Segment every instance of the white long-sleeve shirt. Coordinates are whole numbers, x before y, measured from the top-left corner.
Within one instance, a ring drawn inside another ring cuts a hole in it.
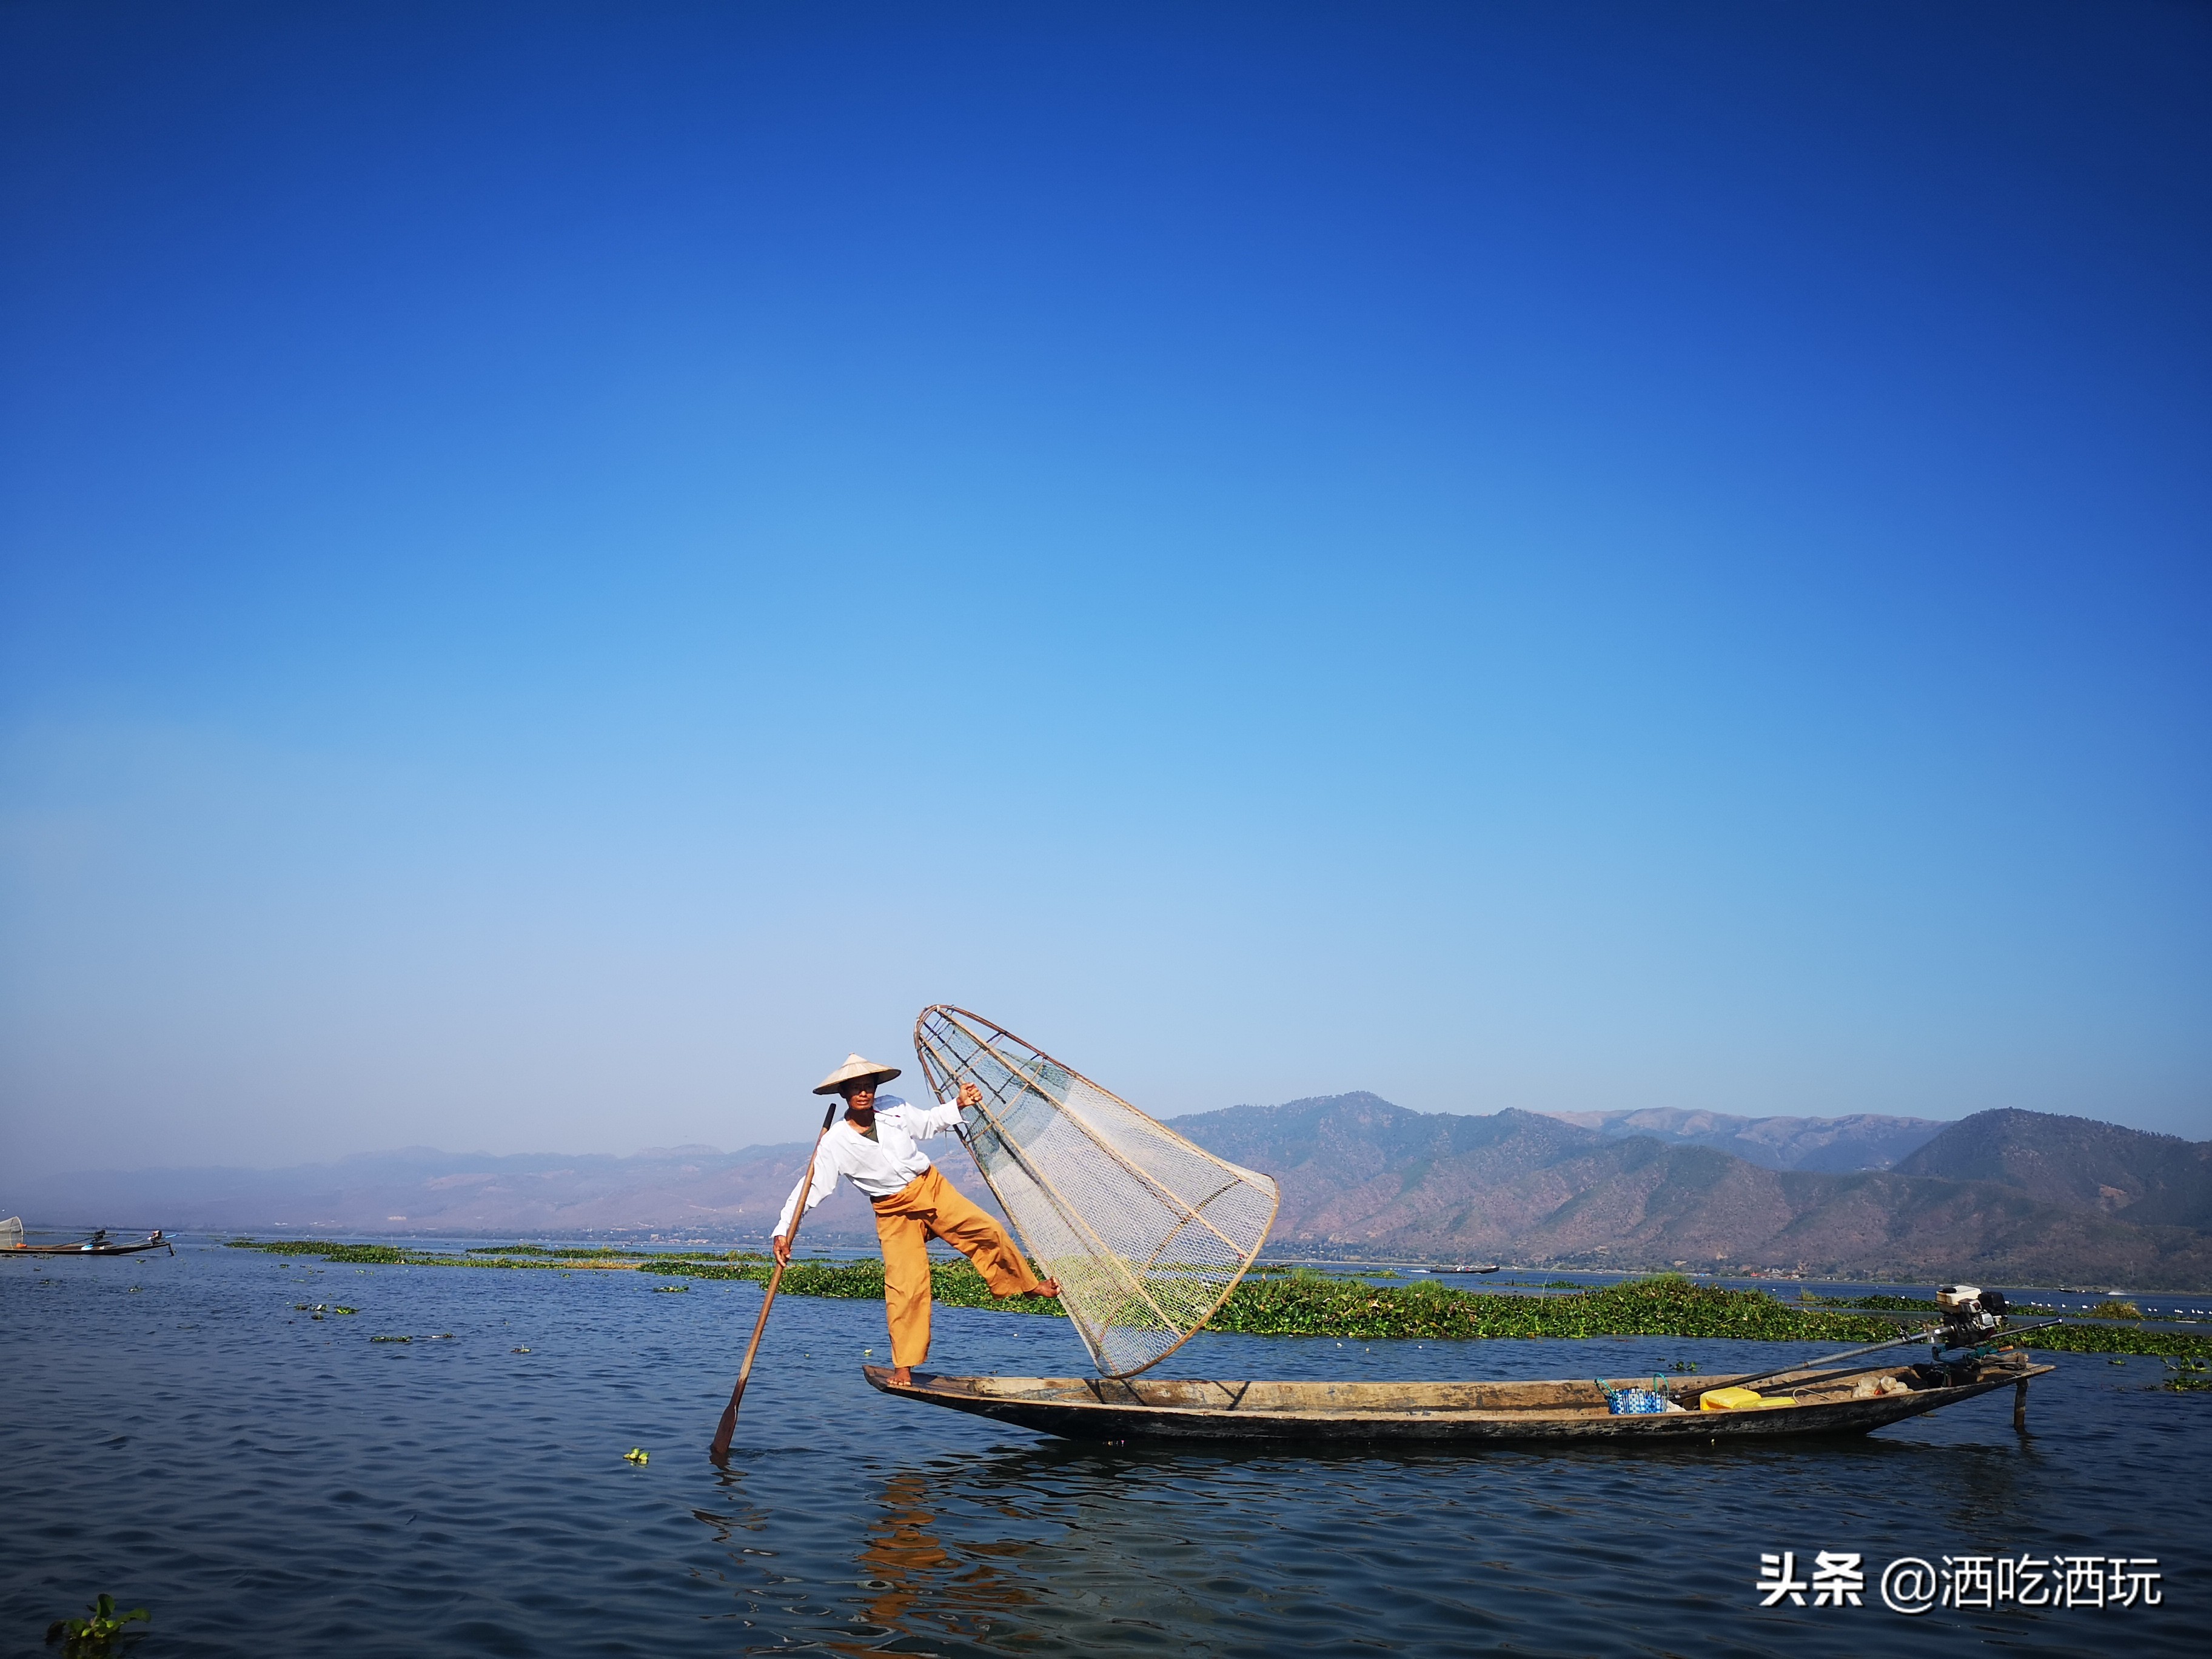
[[[956,1128],[961,1119],[957,1105],[917,1107],[896,1097],[878,1097],[874,1120],[875,1139],[862,1134],[848,1120],[840,1116],[821,1139],[804,1206],[809,1211],[831,1194],[841,1175],[872,1198],[894,1195],[930,1168],[931,1161],[916,1143]],[[775,1237],[788,1237],[801,1194],[795,1186],[775,1224]]]

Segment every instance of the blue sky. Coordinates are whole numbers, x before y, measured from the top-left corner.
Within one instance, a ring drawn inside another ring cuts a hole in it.
[[[815,1079],[853,1047],[897,1059],[924,1003],[974,1006],[1161,1114],[1365,1087],[1423,1110],[1696,1107],[1741,1113],[2066,1111],[2212,1137],[2212,13],[2181,4],[1308,6],[130,5],[72,0],[0,10],[0,1158],[15,1168],[303,1160],[390,1146],[596,1151],[798,1137]]]

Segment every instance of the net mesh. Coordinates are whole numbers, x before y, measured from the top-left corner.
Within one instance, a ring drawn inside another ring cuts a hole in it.
[[[1279,1198],[1272,1179],[1221,1160],[1005,1030],[963,1010],[941,1006],[925,1010],[916,1024],[915,1047],[925,1076],[941,1099],[964,1083],[977,1085],[983,1100],[962,1110],[963,1139],[1040,1270],[1061,1282],[1061,1300],[1102,1374],[1126,1377],[1159,1362],[1205,1323],[1254,1260],[1273,1222]]]

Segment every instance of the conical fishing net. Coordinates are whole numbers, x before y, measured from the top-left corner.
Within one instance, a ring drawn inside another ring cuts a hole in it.
[[[1252,1262],[1272,1225],[1279,1199],[1273,1180],[1217,1158],[1018,1037],[966,1011],[939,1005],[925,1010],[915,1025],[915,1048],[925,1076],[940,1099],[949,1099],[961,1083],[975,1083],[984,1099],[962,1111],[963,1139],[1040,1270],[1060,1281],[1062,1302],[1102,1374],[1125,1377],[1157,1364],[1205,1324]]]

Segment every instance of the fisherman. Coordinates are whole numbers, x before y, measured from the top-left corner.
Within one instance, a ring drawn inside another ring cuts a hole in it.
[[[901,1070],[852,1055],[813,1090],[817,1095],[839,1094],[846,1103],[844,1116],[824,1133],[819,1144],[804,1204],[809,1211],[834,1192],[839,1176],[847,1176],[872,1202],[884,1263],[886,1305],[896,1386],[911,1385],[911,1367],[927,1359],[933,1307],[927,1240],[939,1237],[968,1255],[995,1296],[1057,1296],[1058,1280],[1041,1279],[999,1223],[951,1187],[916,1143],[957,1127],[960,1108],[981,1103],[982,1092],[972,1083],[962,1085],[957,1104],[923,1108],[877,1092],[878,1084],[899,1077]],[[787,1264],[801,1192],[795,1187],[778,1218],[772,1243],[778,1264]]]

